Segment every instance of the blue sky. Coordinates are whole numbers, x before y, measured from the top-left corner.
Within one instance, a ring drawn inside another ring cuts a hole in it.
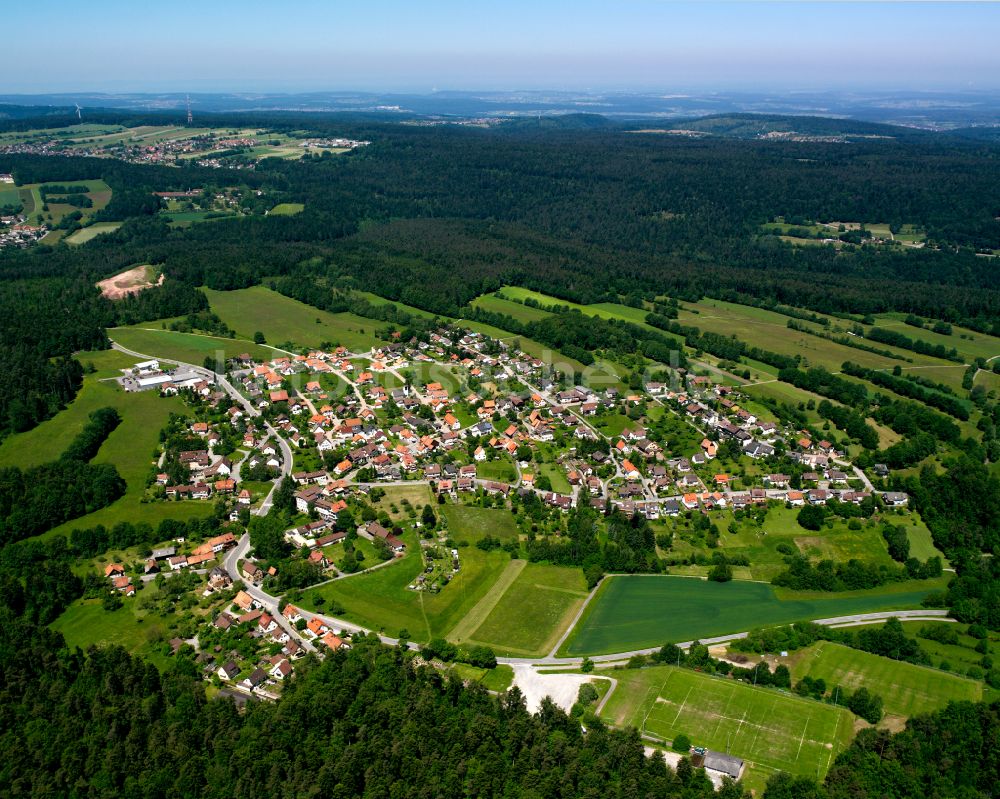
[[[684,90],[689,89],[997,89],[1000,85],[1000,3],[916,2],[671,2],[664,0],[508,0],[501,2],[434,0],[403,2],[396,0],[269,0],[173,0],[155,5],[144,0],[90,0],[84,3],[40,0],[5,7],[0,42],[0,92],[94,91],[359,90],[423,91],[454,89]]]

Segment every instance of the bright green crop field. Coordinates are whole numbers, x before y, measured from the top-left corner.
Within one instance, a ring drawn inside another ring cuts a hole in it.
[[[681,642],[730,634],[762,626],[783,624],[797,621],[903,608],[916,608],[927,593],[940,587],[937,582],[927,580],[925,589],[893,592],[882,590],[816,596],[779,598],[770,584],[736,580],[724,583],[674,576],[614,576],[605,580],[563,648],[563,654],[574,656],[622,652],[656,647],[668,642]]]

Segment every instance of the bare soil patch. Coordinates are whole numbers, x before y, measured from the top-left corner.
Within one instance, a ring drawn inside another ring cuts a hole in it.
[[[162,273],[156,279],[156,271],[153,267],[146,265],[141,265],[99,282],[96,286],[101,290],[102,295],[112,300],[117,300],[130,295],[138,293],[146,289],[163,284],[165,277]]]

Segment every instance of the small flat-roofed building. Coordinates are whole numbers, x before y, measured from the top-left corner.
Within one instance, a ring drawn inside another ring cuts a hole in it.
[[[741,758],[729,754],[717,752],[712,750],[707,750],[704,756],[704,767],[708,770],[714,771],[730,777],[735,780],[739,778],[743,770],[744,762]]]

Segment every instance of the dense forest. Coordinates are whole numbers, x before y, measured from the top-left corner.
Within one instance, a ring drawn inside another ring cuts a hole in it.
[[[208,700],[193,657],[182,652],[164,673],[116,646],[84,652],[67,650],[60,635],[31,625],[0,609],[0,739],[6,753],[0,772],[6,796],[169,797],[183,796],[296,797],[670,797],[736,799],[745,796],[740,786],[727,782],[717,794],[705,776],[684,760],[673,770],[658,753],[647,758],[636,730],[614,731],[591,717],[585,733],[579,722],[546,700],[538,714],[530,715],[517,688],[500,697],[413,663],[412,656],[371,639],[356,639],[354,648],[331,655],[323,663],[303,661],[278,703],[251,703],[242,714],[230,698]],[[824,783],[778,774],[764,793],[771,799],[857,797],[990,796],[1000,773],[997,706],[958,703],[935,714],[912,719],[902,733],[863,729],[853,744],[837,757]]]
[[[100,797],[238,796],[242,797],[481,796],[560,797],[713,797],[711,782],[688,764],[672,771],[661,756],[646,759],[638,732],[607,730],[598,721],[584,735],[579,722],[548,702],[537,715],[529,715],[517,690],[497,700],[480,687],[466,687],[428,667],[416,668],[408,657],[373,640],[356,640],[353,650],[330,655],[322,664],[301,662],[280,703],[252,703],[243,714],[230,699],[208,701],[193,660],[183,656],[165,673],[115,647],[83,653],[68,651],[57,634],[38,630],[4,613],[0,627],[0,739],[8,754],[0,770],[6,796],[70,795]],[[722,796],[741,797],[743,791],[731,785]]]
[[[20,183],[44,183],[54,190],[73,180],[102,178],[114,191],[99,219],[126,222],[119,230],[78,248],[41,246],[0,251],[0,346],[5,371],[21,377],[0,387],[0,433],[28,429],[72,398],[80,379],[51,359],[106,345],[105,327],[197,312],[208,305],[194,287],[239,288],[284,275],[310,277],[330,287],[358,287],[435,312],[459,316],[472,297],[513,283],[579,302],[667,295],[687,299],[708,295],[780,307],[797,304],[817,311],[863,313],[895,309],[992,331],[1000,322],[1000,276],[990,260],[974,253],[1000,247],[1000,161],[996,145],[941,135],[834,144],[721,139],[691,140],[631,133],[614,126],[554,129],[520,125],[487,130],[411,126],[337,116],[309,118],[317,135],[352,135],[374,143],[348,157],[266,161],[239,176],[242,183],[274,201],[303,201],[305,212],[287,217],[251,216],[173,230],[156,215],[161,203],[152,193],[217,183],[217,170],[128,164],[111,159],[2,155],[0,171],[11,171]],[[761,233],[760,224],[776,217],[909,223],[925,228],[931,245],[921,250],[796,248]],[[92,283],[137,263],[159,264],[169,279],[164,286],[117,305],[101,299]],[[532,331],[544,340],[561,341],[584,361],[588,357],[570,341],[581,332],[568,315]],[[732,342],[671,324],[657,325],[725,358]],[[601,342],[627,332],[656,360],[667,341],[590,323]],[[253,121],[283,131],[301,127],[300,117],[266,113]],[[137,123],[141,118],[108,111],[106,121]],[[0,121],[0,129],[22,129],[30,118]],[[782,368],[792,366],[760,352],[752,354]],[[37,125],[71,122],[48,116]]]

